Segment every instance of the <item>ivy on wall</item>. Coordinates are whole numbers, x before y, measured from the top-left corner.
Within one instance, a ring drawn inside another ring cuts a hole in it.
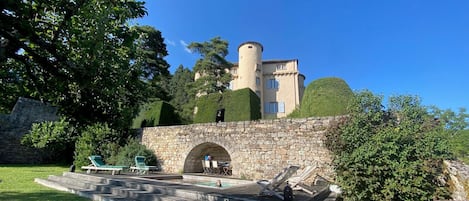
[[[150,103],[145,104],[141,109],[138,115],[133,121],[132,128],[149,127],[165,125],[175,125],[180,124],[179,118],[177,116],[174,111],[174,107],[167,103],[163,101],[158,100]]]
[[[202,123],[215,122],[217,110],[221,109],[225,109],[225,113],[224,118],[225,121],[243,121],[256,120],[261,118],[260,107],[260,99],[250,88],[240,89],[240,90],[223,92],[223,94],[210,94],[199,98],[196,105],[197,109],[197,112],[194,118],[194,123]]]

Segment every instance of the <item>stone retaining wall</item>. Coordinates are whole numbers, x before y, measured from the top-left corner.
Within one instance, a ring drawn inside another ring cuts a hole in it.
[[[151,127],[142,129],[142,143],[155,152],[158,158],[158,162],[163,171],[172,173],[193,172],[202,172],[201,160],[206,153],[210,153],[214,158],[214,160],[231,161],[233,177],[252,179],[270,179],[289,165],[298,165],[302,167],[309,165],[317,165],[316,173],[328,179],[333,178],[334,173],[331,165],[332,161],[332,156],[325,146],[325,131],[330,126],[330,122],[341,117],[323,117],[321,118],[291,119],[283,119],[252,121],[197,124],[181,126]]]
[[[19,98],[12,111],[10,114],[4,114],[0,115],[0,164],[24,163],[27,164],[44,162],[45,156],[40,150],[21,145],[21,139],[23,135],[29,132],[33,123],[37,123],[47,121],[54,121],[58,119],[56,114],[57,108],[41,102],[40,101],[24,98]]]
[[[469,166],[459,161],[450,161],[446,160],[444,162],[446,170],[447,171],[449,175],[450,189],[452,192],[452,197],[454,201],[464,201],[469,200]]]

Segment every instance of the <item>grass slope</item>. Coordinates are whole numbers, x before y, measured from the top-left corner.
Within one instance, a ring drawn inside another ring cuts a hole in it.
[[[68,167],[63,167],[52,165],[6,165],[0,164],[0,200],[17,201],[21,201],[25,200],[32,201],[67,201],[71,200],[78,201],[89,201],[89,199],[77,196],[77,195],[48,188],[34,182],[34,178],[46,178],[50,175],[61,175],[64,171],[68,171]]]

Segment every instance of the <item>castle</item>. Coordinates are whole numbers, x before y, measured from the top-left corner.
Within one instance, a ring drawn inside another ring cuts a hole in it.
[[[249,88],[259,96],[261,101],[261,110],[262,118],[278,118],[285,117],[300,105],[303,94],[305,89],[304,84],[305,76],[299,73],[297,59],[285,60],[262,60],[263,45],[253,41],[247,41],[238,46],[239,62],[234,64],[230,71],[232,75],[232,80],[229,87],[231,90],[235,90],[245,88]]]

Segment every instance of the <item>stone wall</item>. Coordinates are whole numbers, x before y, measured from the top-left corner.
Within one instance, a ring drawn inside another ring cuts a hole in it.
[[[326,117],[322,118],[290,119],[283,119],[252,121],[197,124],[181,126],[151,127],[142,129],[142,143],[155,152],[159,165],[163,171],[172,173],[193,172],[202,172],[202,160],[204,155],[208,153],[213,156],[214,160],[223,161],[230,161],[232,166],[232,173],[234,177],[252,179],[270,179],[289,165],[298,165],[302,167],[313,165],[317,166],[316,173],[328,179],[332,179],[334,175],[332,165],[332,156],[325,146],[325,132],[331,121],[341,117]]]
[[[10,114],[4,114],[0,115],[0,164],[15,163],[41,163],[44,159],[44,155],[38,150],[21,145],[21,140],[22,136],[30,131],[32,124],[45,121],[54,121],[59,118],[56,116],[57,108],[53,107],[42,102],[25,98],[19,98],[12,111]]]
[[[454,201],[462,201],[469,200],[469,166],[459,161],[451,161],[445,160],[444,163],[447,171],[450,178],[449,179],[450,189],[452,192],[452,197]]]

